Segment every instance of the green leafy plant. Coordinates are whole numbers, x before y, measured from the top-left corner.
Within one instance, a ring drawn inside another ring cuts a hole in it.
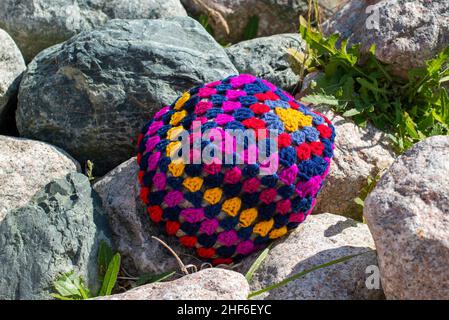
[[[111,295],[118,282],[121,263],[121,257],[119,253],[114,253],[111,247],[104,241],[102,241],[99,247],[97,259],[98,267],[98,278],[101,283],[101,289],[95,294],[91,293],[85,284],[83,279],[73,271],[63,274],[54,281],[53,287],[56,292],[51,294],[54,298],[61,300],[82,300],[102,296],[106,296]],[[119,279],[125,279],[134,281],[132,287],[140,286],[145,284],[159,282],[167,279],[173,276],[177,272],[173,271],[169,271],[161,274],[145,274],[138,277],[123,277]]]
[[[56,293],[51,294],[54,298],[62,300],[82,300],[102,296],[110,295],[116,284],[118,274],[120,270],[121,257],[119,253],[114,254],[112,250],[106,242],[102,241],[99,247],[97,260],[98,266],[98,278],[102,283],[100,291],[96,294],[91,293],[86,286],[83,279],[73,271],[64,274],[57,278],[53,285],[53,287]]]
[[[270,291],[285,285],[306,275],[314,271],[321,269],[340,263],[347,261],[355,257],[371,252],[371,251],[364,252],[357,254],[342,257],[328,262],[311,268],[303,271],[287,278],[277,283],[273,284],[254,292],[250,293],[247,298],[250,299],[254,297]]]
[[[52,284],[57,293],[51,294],[51,296],[57,299],[62,300],[82,300],[90,298],[90,292],[86,286],[81,278],[72,271],[62,275]]]
[[[359,45],[348,45],[348,39],[341,39],[339,33],[326,37],[317,29],[312,27],[310,22],[301,17],[299,32],[307,44],[305,53],[300,53],[293,48],[289,51],[293,60],[302,65],[302,69],[296,72],[302,77],[309,73],[320,71],[313,84],[307,91],[303,101],[315,104],[321,103],[331,105],[335,111],[346,117],[350,117],[360,126],[365,126],[368,121],[381,130],[385,131],[397,147],[398,152],[404,151],[420,140],[433,135],[449,135],[449,104],[448,93],[444,83],[449,82],[449,47],[444,50],[433,59],[426,61],[425,66],[412,69],[408,72],[408,78],[404,79],[392,73],[389,66],[385,65],[376,58],[374,44],[367,52],[362,52]]]

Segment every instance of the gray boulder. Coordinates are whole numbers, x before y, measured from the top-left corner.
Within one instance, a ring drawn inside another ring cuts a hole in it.
[[[292,48],[301,51],[305,48],[299,34],[282,34],[259,38],[241,42],[237,44],[233,45],[226,49],[227,54],[240,73],[248,73],[263,78],[288,91],[293,90],[299,81],[299,78],[291,67],[291,63],[287,49]]]
[[[0,5],[0,26],[9,32],[19,45],[27,61],[31,60],[37,53],[53,45],[64,41],[82,31],[91,30],[106,23],[109,19],[154,19],[177,16],[186,16],[186,13],[179,0],[97,0],[93,1],[89,0],[1,0]]]
[[[372,43],[376,45],[376,56],[382,61],[392,66],[394,72],[399,75],[406,76],[406,71],[416,66],[424,66],[424,61],[433,57],[449,45],[449,2],[445,0],[428,1],[424,0],[372,0],[368,1],[351,1],[324,25],[324,30],[328,33],[339,31],[344,37],[352,36],[352,42],[360,42],[363,50],[368,50]]]
[[[9,212],[22,206],[26,205],[41,188],[53,180],[65,177],[68,173],[80,171],[80,166],[76,161],[63,151],[58,148],[42,142],[20,138],[0,136],[0,223]]]
[[[5,124],[6,113],[12,110],[7,110],[7,105],[11,98],[17,94],[18,89],[21,76],[23,72],[26,68],[24,60],[20,51],[11,37],[4,30],[0,29],[0,43],[2,44],[0,48],[0,130],[2,130]]]
[[[112,20],[99,29],[77,35],[65,43],[50,48],[42,52],[30,63],[21,83],[18,109],[16,114],[17,124],[21,135],[49,142],[65,149],[82,163],[89,159],[95,163],[96,175],[101,175],[131,157],[134,152],[136,140],[142,126],[162,107],[173,102],[176,97],[186,90],[201,83],[220,79],[237,72],[224,51],[198,22],[190,18],[172,18],[164,20]]]
[[[138,275],[146,273],[157,274],[172,270],[179,270],[179,266],[173,255],[151,236],[156,236],[168,244],[180,257],[185,264],[193,264],[200,266],[203,262],[191,256],[193,252],[180,245],[171,237],[165,236],[156,225],[152,223],[139,196],[140,189],[137,177],[139,170],[135,157],[118,166],[92,186],[101,198],[111,227],[115,244],[122,257],[122,264],[128,272]]]
[[[329,175],[323,188],[318,197],[315,209],[315,213],[330,212],[342,215],[356,219],[360,221],[362,218],[362,208],[355,203],[354,199],[359,197],[361,190],[367,186],[369,176],[373,178],[382,173],[392,164],[395,158],[395,154],[391,145],[386,135],[369,124],[364,128],[359,127],[353,122],[338,115],[331,111],[329,107],[325,106],[316,106],[315,109],[321,112],[331,120],[335,127],[337,133],[335,142],[334,157],[332,161]]]
[[[380,299],[384,298],[380,282],[367,286],[371,270],[367,267],[377,269],[377,261],[373,240],[367,226],[345,217],[326,213],[311,216],[287,237],[273,246],[265,260],[254,274],[250,284],[251,291],[253,292],[281,281],[293,275],[342,257],[361,254],[346,261],[313,271],[298,279],[278,288],[254,297],[255,299],[278,300],[328,299],[337,300],[370,299]],[[253,261],[247,260],[240,269],[245,272]]]
[[[235,43],[245,39],[245,30],[257,16],[258,20],[257,37],[267,36],[284,33],[293,32],[297,32],[298,28],[298,18],[300,14],[306,15],[308,8],[308,0],[247,0],[243,1],[239,0],[181,0],[190,15],[198,17],[204,15],[209,17],[208,22],[213,31],[214,35],[219,41],[227,43]],[[349,0],[319,0],[322,12],[325,16],[329,16]]]
[[[73,270],[82,277],[93,291],[98,287],[97,276],[97,249],[101,239],[108,239],[108,232],[107,221],[104,217],[99,199],[92,191],[89,181],[86,177],[78,173],[73,173],[62,179],[53,181],[40,190],[28,204],[8,214],[0,224],[0,281],[0,299],[50,299],[51,286],[54,280],[60,275]]]
[[[447,266],[449,257],[449,136],[435,136],[418,143],[398,158],[386,173],[366,200],[364,213],[378,251],[379,264],[382,282],[387,299],[449,299],[449,272]]]
[[[246,299],[249,293],[249,285],[245,278],[242,274],[228,270],[217,268],[210,268],[188,275],[176,280],[168,282],[162,282],[141,286],[123,293],[99,298],[97,300],[242,300]]]

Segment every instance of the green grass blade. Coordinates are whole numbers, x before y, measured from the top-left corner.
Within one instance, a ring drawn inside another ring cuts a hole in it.
[[[145,284],[156,283],[164,280],[171,277],[172,276],[177,272],[174,271],[169,271],[164,273],[156,275],[152,274],[145,274],[139,277],[137,281],[136,282],[136,286],[140,286]]]
[[[115,254],[110,262],[103,281],[99,296],[106,296],[111,294],[114,287],[116,283],[120,267],[121,259],[119,252],[118,254]]]
[[[262,251],[262,252],[253,263],[246,274],[245,277],[248,282],[250,282],[255,272],[260,267],[262,263],[266,258],[271,248],[271,246],[269,246]]]
[[[344,262],[358,256],[371,252],[372,251],[368,251],[362,253],[343,257],[314,267],[296,274],[283,280],[278,283],[268,286],[260,290],[250,293],[247,298],[249,299],[251,298],[272,290],[280,287],[303,276],[316,270],[324,268],[333,265]]]

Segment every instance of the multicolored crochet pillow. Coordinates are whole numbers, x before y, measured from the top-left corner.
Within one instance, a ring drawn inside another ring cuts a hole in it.
[[[236,261],[296,228],[312,211],[318,194],[328,173],[334,146],[335,130],[330,121],[320,113],[310,110],[285,92],[265,80],[250,75],[242,74],[196,87],[185,93],[172,104],[159,111],[143,129],[139,137],[137,161],[140,167],[139,177],[142,201],[147,205],[149,217],[169,235],[177,237],[182,245],[194,249],[198,256],[215,264],[228,264]],[[240,139],[242,133],[247,135]]]

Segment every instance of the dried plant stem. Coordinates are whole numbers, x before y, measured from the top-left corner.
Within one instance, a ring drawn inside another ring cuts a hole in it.
[[[188,275],[189,273],[186,267],[182,261],[173,249],[167,244],[162,240],[154,236],[151,237],[156,240],[164,246],[175,258],[176,259],[181,270],[185,275]]]

